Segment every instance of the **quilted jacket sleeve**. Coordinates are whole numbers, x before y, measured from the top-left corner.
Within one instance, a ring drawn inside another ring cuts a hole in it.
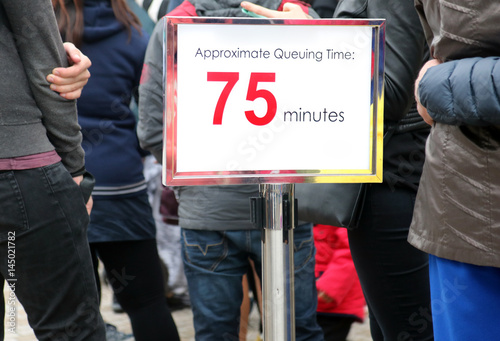
[[[500,124],[500,57],[493,57],[481,58],[477,57],[451,61],[429,68],[419,84],[419,95],[421,103],[426,107],[431,117],[437,122],[453,125],[458,125],[462,124],[480,126]]]

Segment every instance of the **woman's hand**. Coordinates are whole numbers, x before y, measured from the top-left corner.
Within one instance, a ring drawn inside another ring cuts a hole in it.
[[[318,298],[323,301],[327,303],[330,303],[334,301],[334,299],[327,295],[324,291],[318,290]]]
[[[420,71],[415,83],[415,97],[417,104],[417,108],[418,112],[425,122],[432,126],[434,122],[430,115],[428,113],[427,109],[420,103],[420,99],[418,93],[418,87],[421,80],[425,74],[427,70],[431,67],[441,64],[441,62],[436,59],[432,59],[425,63],[424,65]]]
[[[91,65],[90,59],[71,43],[64,43],[65,48],[70,66],[66,68],[62,67],[56,68],[46,78],[49,83],[51,83],[50,88],[55,91],[59,92],[61,96],[67,99],[76,99],[80,97],[83,88],[87,83],[90,76],[88,69]]]
[[[291,3],[285,3],[282,11],[278,11],[269,9],[246,1],[241,2],[241,6],[247,10],[263,16],[267,18],[292,19],[311,19],[312,17],[305,13],[299,5]]]
[[[93,200],[91,195],[89,198],[89,199],[86,204],[86,208],[88,213],[88,215],[90,215],[93,205]],[[73,180],[77,183],[75,184],[80,185],[84,177],[85,176],[81,175],[79,176],[73,177]]]

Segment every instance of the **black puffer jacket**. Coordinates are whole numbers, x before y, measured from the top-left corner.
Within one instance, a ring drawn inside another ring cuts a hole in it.
[[[413,94],[414,82],[423,63],[427,58],[428,52],[423,30],[412,0],[340,0],[333,17],[344,18],[386,18],[385,57],[384,123],[386,127],[397,125],[396,131],[384,149],[384,181],[392,187],[402,185],[417,189],[423,165],[425,142],[430,128],[417,113]]]

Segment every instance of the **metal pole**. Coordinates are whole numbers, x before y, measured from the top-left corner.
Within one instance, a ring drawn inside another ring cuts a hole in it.
[[[264,225],[262,241],[262,265],[263,325],[264,341],[295,341],[294,271],[293,252],[294,198],[294,184],[260,184],[261,195],[264,199]]]

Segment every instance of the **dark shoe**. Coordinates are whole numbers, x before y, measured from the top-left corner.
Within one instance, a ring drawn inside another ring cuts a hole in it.
[[[190,301],[188,296],[186,295],[174,295],[170,297],[167,297],[167,303],[170,310],[171,311],[175,311],[184,309],[190,307]]]
[[[106,340],[109,341],[135,341],[133,334],[126,334],[118,331],[116,327],[117,326],[111,325],[113,324],[106,323]]]

